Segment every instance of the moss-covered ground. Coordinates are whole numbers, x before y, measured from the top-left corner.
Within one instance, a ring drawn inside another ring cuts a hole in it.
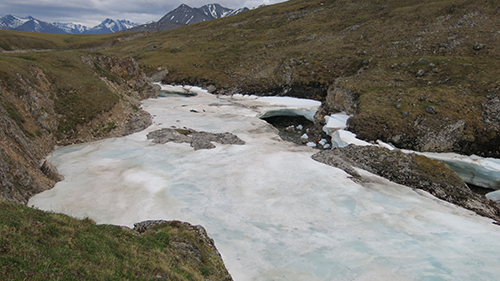
[[[225,280],[228,272],[220,272],[223,267],[222,262],[207,245],[202,243],[200,238],[182,224],[177,222],[165,223],[154,227],[141,234],[125,228],[109,225],[97,225],[90,219],[76,219],[65,215],[42,211],[24,206],[0,202],[0,275],[3,280],[170,280]],[[188,245],[200,253],[199,258],[187,255],[182,255],[182,251],[175,250],[176,241]]]

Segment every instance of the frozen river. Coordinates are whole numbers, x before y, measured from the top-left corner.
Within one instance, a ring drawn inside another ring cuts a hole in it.
[[[55,149],[49,159],[66,178],[52,189],[37,195],[30,200],[28,205],[80,217],[90,217],[97,222],[131,226],[136,222],[153,219],[180,220],[203,225],[214,241],[235,281],[259,280],[498,280],[500,273],[500,228],[487,219],[466,210],[436,199],[426,193],[395,184],[367,173],[362,173],[370,181],[361,185],[350,180],[344,171],[313,161],[310,156],[318,150],[281,141],[273,127],[256,117],[267,111],[288,108],[304,112],[319,106],[316,102],[290,99],[235,97],[216,97],[198,89],[197,97],[168,97],[143,101],[143,108],[154,115],[154,124],[144,131],[129,136]],[[232,132],[245,141],[245,145],[216,145],[216,149],[195,151],[187,144],[154,144],[145,138],[148,132],[172,126],[216,133]]]

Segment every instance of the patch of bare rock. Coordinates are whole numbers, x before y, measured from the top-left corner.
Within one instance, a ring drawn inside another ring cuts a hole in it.
[[[164,144],[168,142],[183,143],[189,143],[195,150],[204,149],[211,149],[216,147],[212,142],[223,144],[229,144],[242,145],[246,143],[234,134],[228,132],[222,133],[213,133],[200,131],[200,132],[190,129],[167,128],[163,128],[149,133],[147,136],[148,139],[152,139],[153,143]]]

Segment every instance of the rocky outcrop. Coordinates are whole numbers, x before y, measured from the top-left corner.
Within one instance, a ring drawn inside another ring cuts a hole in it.
[[[484,196],[472,192],[458,175],[445,165],[444,163],[426,158],[415,154],[406,154],[396,150],[392,151],[388,149],[374,146],[359,146],[349,145],[349,146],[326,151],[322,151],[312,156],[314,160],[342,169],[357,179],[362,179],[353,167],[361,168],[370,172],[388,179],[394,182],[414,188],[425,190],[436,197],[449,202],[473,211],[480,215],[488,217],[500,222],[500,209],[498,205]]]
[[[314,119],[318,121],[323,124],[325,116],[335,113],[344,112],[350,115],[356,113],[358,95],[349,90],[345,88],[332,85],[328,88],[326,96],[317,112]]]
[[[60,175],[56,167],[46,160],[43,160],[43,162],[41,166],[40,165],[40,170],[41,170],[43,174],[45,174],[48,178],[57,182],[60,181],[61,181],[65,178],[61,175]]]
[[[53,132],[57,131],[57,115],[54,111],[54,102],[50,98],[49,88],[50,84],[43,71],[38,67],[31,65],[24,76],[19,73],[14,77],[3,77],[0,81],[0,94],[1,98],[0,113],[0,199],[18,203],[26,203],[31,196],[52,187],[58,178],[54,175],[46,176],[41,169],[40,161],[53,149],[54,143]]]
[[[173,252],[175,252],[179,262],[190,265],[196,268],[205,268],[202,272],[206,280],[228,281],[233,280],[231,276],[225,267],[222,258],[215,245],[214,240],[209,237],[205,229],[199,225],[192,225],[186,222],[159,220],[150,220],[134,224],[134,230],[141,235],[148,235],[148,232],[156,234],[163,230],[169,235],[164,239],[169,239],[167,243]]]
[[[222,133],[199,132],[189,129],[176,129],[164,128],[159,130],[148,133],[147,138],[152,139],[154,143],[160,144],[164,144],[168,142],[183,143],[190,143],[191,147],[195,150],[204,149],[211,149],[216,147],[212,142],[223,144],[231,144],[242,145],[246,143],[234,134],[228,132]]]

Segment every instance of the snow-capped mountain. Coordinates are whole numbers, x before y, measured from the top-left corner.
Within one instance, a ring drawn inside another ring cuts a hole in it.
[[[82,34],[99,34],[112,33],[128,29],[138,25],[139,24],[126,20],[113,20],[108,18],[98,25],[92,28],[87,27],[80,24],[56,22],[51,24],[34,18],[30,16],[25,18],[11,15],[7,15],[3,17],[0,17],[0,29],[18,30],[25,31],[45,33],[59,33]]]
[[[62,34],[66,33],[65,31],[49,23],[42,21],[36,19],[30,16],[29,15],[26,22],[25,22],[21,25],[13,29],[15,30],[26,31],[44,33],[51,33]]]
[[[140,25],[137,23],[135,23],[128,20],[117,20],[109,19],[109,18],[105,20],[100,24],[84,32],[86,34],[101,34],[112,33],[128,29]]]
[[[181,4],[179,7],[171,11],[159,20],[159,22],[172,22],[186,24],[190,24],[205,21],[212,18],[200,10],[195,8],[191,8],[191,7],[185,4]]]
[[[0,18],[0,29],[8,29],[15,30],[36,32],[47,33],[65,33],[65,31],[49,23],[42,21],[36,19],[30,16],[25,18],[15,16],[11,15],[8,15]]]
[[[180,6],[163,16],[159,21],[141,25],[128,30],[126,31],[133,32],[146,31],[151,32],[155,32],[167,30],[181,27],[185,25],[230,16],[249,10],[248,8],[230,9],[217,4],[208,4],[198,8],[193,8],[185,4],[181,4]]]
[[[246,7],[243,8],[235,9],[234,9],[223,15],[222,17],[225,17],[235,15],[245,11],[247,11],[250,9]]]
[[[181,4],[179,7],[173,10],[160,19],[159,22],[172,22],[186,24],[191,24],[195,23],[224,17],[236,14],[248,10],[248,8],[243,8],[234,10],[229,8],[224,7],[219,4],[208,4],[203,6],[199,8],[193,8],[185,4]]]
[[[222,6],[219,4],[207,4],[198,9],[202,11],[204,14],[215,19],[215,18],[219,18],[223,17],[233,11],[232,9],[226,8]]]
[[[0,18],[0,29],[14,29],[20,26],[29,20],[28,18],[23,18],[15,16],[9,14],[5,16]]]
[[[66,23],[54,22],[53,25],[63,30],[67,33],[74,34],[82,34],[89,30],[89,27],[79,24],[70,23]]]

